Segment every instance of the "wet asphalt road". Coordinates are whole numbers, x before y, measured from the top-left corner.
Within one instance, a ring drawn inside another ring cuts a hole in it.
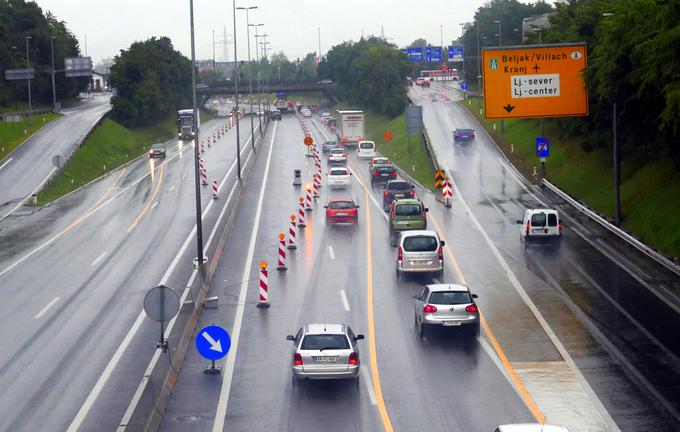
[[[0,220],[19,210],[18,206],[44,183],[55,169],[51,161],[55,155],[66,156],[71,154],[78,142],[104,114],[110,110],[109,95],[97,95],[88,100],[85,100],[76,107],[64,110],[62,117],[50,123],[37,132],[22,145],[0,163],[3,167],[0,171]],[[40,116],[34,116],[34,121],[40,121]]]
[[[5,299],[0,305],[0,315],[4,319],[0,331],[0,385],[3,389],[0,399],[0,430],[25,431],[66,431],[101,376],[110,376],[89,411],[84,413],[80,430],[115,430],[155,349],[158,326],[145,318],[110,375],[103,372],[131,328],[142,307],[144,293],[159,282],[195,224],[193,161],[193,147],[176,143],[168,145],[168,158],[152,160],[143,157],[86,188],[28,216],[7,218],[0,227],[3,252],[0,258],[0,288]],[[218,144],[207,150],[204,157],[210,180],[222,180],[235,159],[235,133],[233,128]],[[166,284],[171,287],[184,287],[191,272],[195,248],[186,249]],[[219,213],[218,205],[204,215],[204,229],[209,233]],[[226,120],[213,120],[201,128],[206,134]],[[244,146],[248,135],[242,135],[242,158],[248,157],[250,145]],[[212,200],[205,186],[202,191],[202,208]],[[229,187],[236,181],[233,170],[224,184]]]

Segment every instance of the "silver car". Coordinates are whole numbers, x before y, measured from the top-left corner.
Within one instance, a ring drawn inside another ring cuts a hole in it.
[[[421,338],[425,335],[426,329],[434,326],[443,327],[453,327],[464,328],[470,331],[471,335],[475,336],[479,335],[480,321],[479,310],[475,302],[476,294],[471,294],[467,286],[458,284],[431,284],[426,286],[420,294],[415,296],[415,326]]]
[[[358,379],[360,366],[359,350],[356,342],[365,338],[362,334],[355,335],[351,328],[343,324],[322,324],[307,324],[300,328],[296,335],[288,335],[287,339],[294,342],[292,363],[293,381],[300,379]]]
[[[396,274],[398,279],[402,273],[434,273],[440,278],[443,276],[444,264],[442,247],[446,244],[439,237],[435,231],[427,230],[412,230],[401,232],[397,245],[398,247],[396,265]]]

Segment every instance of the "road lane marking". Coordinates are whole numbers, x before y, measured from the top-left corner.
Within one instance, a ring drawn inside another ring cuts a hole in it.
[[[60,300],[60,297],[56,297],[51,301],[42,309],[34,316],[34,319],[38,319],[42,317],[50,308]]]
[[[329,254],[331,259],[335,259],[334,251],[333,250],[332,246],[330,246],[328,247],[329,251]]]
[[[222,432],[224,428],[234,370],[243,318],[246,302],[247,291],[250,280],[250,275],[252,268],[253,256],[260,224],[260,220],[274,145],[278,123],[275,123],[271,139],[257,205],[254,225],[252,231],[247,255],[247,259],[244,267],[237,309],[231,334],[232,342],[229,355],[224,368],[224,376],[223,378],[212,430],[214,432]]]
[[[151,209],[155,208],[158,204],[159,202],[158,201],[154,202],[151,206]]]
[[[164,175],[165,165],[162,165],[161,167],[157,184],[153,192],[151,198],[147,202],[145,206],[132,223],[127,230],[128,233],[132,231],[138,224],[139,222],[148,211],[151,205],[155,200],[159,193],[160,189],[162,185]]]
[[[351,311],[350,310],[350,308],[349,303],[347,298],[346,293],[344,290],[340,290],[340,292],[344,307],[347,312]]]
[[[13,160],[13,158],[9,158],[6,162],[1,165],[0,166],[0,170],[1,170]]]
[[[366,205],[367,246],[367,303],[369,334],[369,350],[371,373],[379,414],[386,432],[393,432],[393,427],[387,411],[382,392],[378,368],[373,303],[373,290],[372,249],[372,230],[370,206]],[[365,200],[368,201],[369,191],[364,187]]]
[[[173,186],[169,188],[168,192],[171,192],[177,187]]]
[[[33,191],[25,197],[19,201],[19,202],[16,206],[6,213],[0,218],[0,222],[2,221],[10,215],[20,207],[30,198],[40,190],[45,183],[49,180],[52,175],[57,169],[55,166],[49,173]]]
[[[371,404],[375,406],[377,403],[375,394],[373,389],[373,385],[370,374],[368,370],[365,365],[361,365],[361,374],[363,377],[368,390],[368,393]]]
[[[98,263],[98,262],[105,257],[107,253],[108,252],[104,251],[89,265],[94,266]]]

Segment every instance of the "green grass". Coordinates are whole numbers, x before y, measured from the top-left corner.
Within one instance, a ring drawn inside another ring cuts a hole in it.
[[[28,111],[28,103],[21,101],[13,102],[6,106],[0,106],[0,114],[9,113]],[[36,111],[43,110],[51,110],[53,106],[49,105],[38,104],[32,103],[32,110]]]
[[[315,91],[313,92],[306,92],[286,94],[286,99],[296,101],[300,100],[305,102],[320,105],[327,105],[332,102],[320,91]]]
[[[680,257],[680,230],[675,228],[680,225],[680,174],[670,161],[665,159],[651,162],[640,167],[630,162],[622,164],[621,202],[624,228],[646,243],[672,256]],[[575,143],[562,139],[551,139],[551,154],[546,163],[546,176],[549,181],[598,212],[614,218],[614,193],[613,170],[610,153],[605,148],[587,152]],[[533,182],[539,179],[532,175],[534,165],[540,170],[540,164],[535,155],[535,137],[539,135],[539,120],[505,120],[505,133],[500,135],[500,122],[482,119],[479,111],[482,106],[481,99],[473,98],[460,103],[469,109],[523,174]],[[545,136],[558,136],[554,131],[546,127]]]
[[[93,132],[82,147],[76,151],[59,175],[44,188],[38,195],[38,204],[42,205],[66,194],[148,151],[150,145],[156,142],[165,142],[177,135],[175,115],[156,125],[143,128],[129,129],[108,118]],[[201,121],[206,123],[211,117],[201,111]]]
[[[28,125],[28,118],[24,117],[20,123],[0,121],[0,160],[4,158],[40,128],[59,117],[59,114],[48,113],[40,115],[34,115],[31,128]]]

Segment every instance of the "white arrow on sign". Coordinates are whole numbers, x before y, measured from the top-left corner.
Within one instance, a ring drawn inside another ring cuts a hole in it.
[[[202,333],[203,336],[211,345],[210,349],[219,352],[223,352],[220,339],[216,341],[208,334],[207,330]]]

